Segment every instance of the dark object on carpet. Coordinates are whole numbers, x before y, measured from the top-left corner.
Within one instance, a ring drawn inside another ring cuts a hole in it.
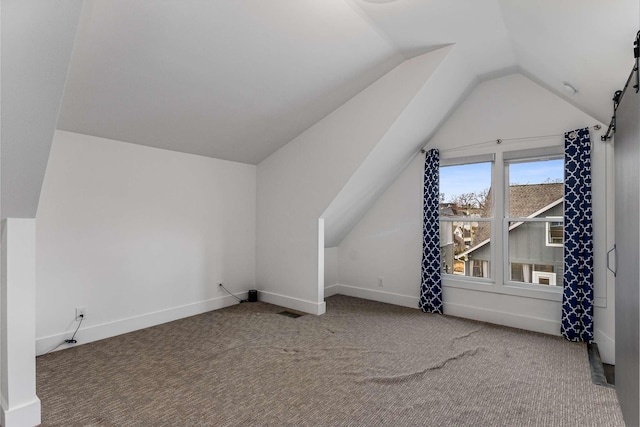
[[[42,426],[372,426],[624,426],[614,389],[592,385],[586,345],[567,341],[561,338],[441,315],[425,314],[418,310],[338,295],[327,298],[327,313],[321,316],[306,315],[293,320],[278,314],[284,309],[262,302],[242,304],[37,357],[37,393],[42,403]]]
[[[283,311],[277,314],[292,318],[297,318],[302,316],[302,314],[296,313],[289,311]]]
[[[607,364],[603,363],[603,367],[606,378],[608,383],[615,386],[615,365]]]
[[[607,380],[599,352],[598,347],[596,343],[587,344],[587,348],[592,382],[597,385],[607,387],[614,388]]]
[[[256,290],[249,290],[248,293],[248,302],[257,302],[258,300],[258,291]]]

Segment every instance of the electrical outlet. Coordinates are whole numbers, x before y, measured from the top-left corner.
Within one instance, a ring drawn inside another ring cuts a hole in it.
[[[380,276],[379,278],[378,276],[378,287],[383,287],[384,285],[384,277]]]
[[[81,318],[86,319],[87,313],[87,308],[83,306],[84,307],[76,307],[75,311],[76,315],[76,320],[80,320]]]

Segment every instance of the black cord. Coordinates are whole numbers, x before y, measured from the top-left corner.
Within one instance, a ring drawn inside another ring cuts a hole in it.
[[[247,300],[245,300],[241,299],[234,294],[232,293],[226,288],[224,286],[222,283],[219,283],[219,286],[223,288],[228,294],[232,296],[240,302],[240,303],[247,302]]]
[[[83,321],[84,317],[84,315],[80,315],[80,321],[78,325],[71,338],[70,339],[66,339],[58,344],[57,345],[41,355],[43,356],[50,353],[60,347],[61,345],[66,344],[74,344],[78,341],[74,339]]]
[[[62,345],[65,344],[65,341],[63,341],[57,345],[41,355],[42,356],[46,355],[50,353],[55,350]]]
[[[83,321],[84,317],[84,315],[82,314],[78,317],[80,317],[80,321],[73,335],[70,339],[65,340],[65,343],[70,343],[74,344],[78,342],[75,339],[75,337]]]
[[[640,31],[637,32],[636,38],[634,42],[634,50],[635,66],[635,70],[638,71],[638,69],[640,65]],[[633,87],[636,89],[636,93],[638,93],[640,89],[640,74],[636,71],[636,83]]]

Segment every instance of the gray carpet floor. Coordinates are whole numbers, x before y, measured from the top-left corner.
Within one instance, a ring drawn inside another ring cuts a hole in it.
[[[242,304],[39,357],[37,361],[37,394],[42,400],[42,426],[624,426],[615,390],[591,384],[586,345],[568,342],[560,338],[451,317],[426,314],[406,308],[342,296],[327,298],[327,315],[290,318],[277,314],[284,309],[260,302]]]

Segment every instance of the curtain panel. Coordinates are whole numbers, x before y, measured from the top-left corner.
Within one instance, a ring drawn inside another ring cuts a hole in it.
[[[432,313],[443,314],[441,271],[441,258],[439,212],[440,193],[439,188],[439,169],[440,165],[439,152],[436,148],[426,151],[424,170],[423,205],[423,248],[421,272],[421,291],[419,306],[422,311]]]
[[[565,133],[565,179],[564,202],[564,279],[561,332],[564,337],[572,341],[593,342],[593,240],[592,217],[591,168],[591,144],[588,127]]]

